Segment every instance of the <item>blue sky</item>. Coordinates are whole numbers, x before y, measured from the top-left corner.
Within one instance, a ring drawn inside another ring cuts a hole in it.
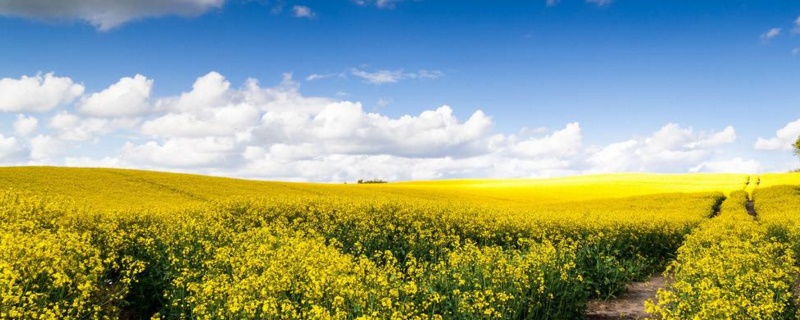
[[[798,166],[786,143],[800,133],[800,1],[496,1],[368,0],[285,1],[168,0],[164,1],[13,0],[0,5],[0,163],[130,167],[271,179],[335,181],[377,177],[394,180],[469,177],[531,177],[602,172],[783,171]]]

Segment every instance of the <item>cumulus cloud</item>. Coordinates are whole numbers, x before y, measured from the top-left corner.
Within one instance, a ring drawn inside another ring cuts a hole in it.
[[[315,16],[315,13],[309,7],[300,5],[296,5],[292,7],[292,12],[294,16],[294,17],[301,18],[311,18]]]
[[[564,129],[556,131],[551,134],[541,138],[530,138],[511,144],[510,151],[515,155],[527,158],[547,155],[552,156],[564,156],[576,154],[582,145],[582,132],[579,123],[569,123]]]
[[[18,114],[13,124],[14,131],[19,135],[23,136],[27,136],[31,134],[36,131],[38,124],[38,119],[32,116],[27,116],[22,114]]]
[[[760,36],[761,40],[764,41],[768,41],[778,36],[781,32],[781,28],[771,28]]]
[[[734,142],[736,138],[734,127],[729,126],[718,132],[696,132],[691,128],[672,123],[668,123],[647,137],[617,142],[590,151],[586,161],[589,165],[589,172],[615,172],[682,171],[700,162],[710,161],[720,147]]]
[[[25,150],[21,143],[17,138],[13,137],[7,137],[1,134],[0,135],[0,162],[5,164],[10,163],[14,163],[20,160],[23,155],[24,150]]]
[[[149,167],[156,167],[200,168],[213,166],[218,167],[225,167],[235,155],[236,145],[232,139],[208,137],[204,138],[172,138],[163,143],[151,141],[141,145],[135,145],[128,142],[124,147],[121,155],[121,159],[128,162]]]
[[[792,150],[792,145],[800,135],[800,119],[799,119],[789,123],[782,128],[776,131],[775,136],[770,138],[758,138],[754,146],[756,150]]]
[[[727,173],[755,173],[760,172],[763,168],[759,161],[753,160],[746,160],[737,157],[729,160],[707,161],[700,164],[688,170],[692,172]]]
[[[98,136],[108,134],[120,129],[133,128],[140,120],[127,118],[111,119],[95,118],[91,117],[85,118],[79,116],[65,111],[62,111],[51,118],[49,122],[48,127],[57,131],[59,139],[75,141],[91,141],[97,139]]]
[[[147,111],[148,107],[148,101],[153,85],[153,81],[141,75],[138,74],[133,77],[125,77],[101,92],[94,93],[83,99],[78,107],[79,111],[87,115],[99,117],[124,117],[140,115]]]
[[[63,141],[55,137],[46,135],[39,135],[30,140],[30,159],[33,161],[39,161],[47,159],[57,155],[63,151],[64,147]]]
[[[689,143],[684,146],[694,149],[701,148],[712,148],[721,146],[726,145],[732,143],[736,141],[736,134],[734,129],[732,126],[728,126],[721,131],[717,132],[705,133],[701,133],[697,136],[697,140]]]
[[[443,72],[436,70],[427,70],[423,69],[416,72],[404,72],[401,70],[387,70],[383,69],[374,71],[368,71],[357,68],[353,68],[350,73],[354,76],[360,78],[368,83],[375,84],[397,83],[402,80],[411,79],[435,79],[444,76]]]
[[[121,0],[109,1],[87,0],[62,0],[58,1],[44,0],[6,0],[0,2],[0,15],[15,16],[35,19],[58,20],[81,20],[89,23],[102,31],[106,31],[130,21],[144,18],[170,15],[191,16],[199,15],[213,9],[222,7],[227,0]]]
[[[480,152],[484,147],[477,142],[487,137],[492,125],[492,120],[480,110],[475,112],[465,121],[461,122],[454,116],[451,108],[447,106],[440,107],[435,110],[425,111],[416,116],[409,115],[394,119],[375,113],[368,113],[363,111],[361,104],[349,102],[337,102],[326,105],[319,113],[309,117],[295,117],[291,114],[268,112],[262,117],[261,126],[253,133],[261,141],[271,141],[277,143],[314,143],[317,150],[333,153],[346,154],[390,154],[408,157],[426,157],[441,156],[446,154],[459,155]]]
[[[297,113],[310,112],[307,108],[320,109],[317,99],[306,99],[299,96],[290,77],[284,79],[283,87],[276,89],[261,89],[256,80],[250,79],[242,89],[231,89],[231,85],[220,73],[212,72],[196,80],[191,91],[183,93],[179,97],[162,99],[158,103],[159,108],[168,112],[161,116],[145,122],[142,126],[142,133],[155,137],[170,138],[174,137],[193,138],[212,136],[217,137],[233,135],[247,136],[258,122],[263,109],[281,110],[289,108]]]
[[[74,83],[69,77],[57,77],[52,73],[48,73],[44,75],[40,74],[32,77],[23,76],[19,79],[5,78],[0,79],[0,111],[18,111],[40,112],[47,111],[71,102],[84,93],[84,86]]]
[[[448,153],[457,154],[475,152],[480,149],[477,141],[486,137],[492,126],[491,119],[481,111],[476,111],[465,121],[459,121],[447,105],[415,115],[392,118],[376,113],[365,112],[360,103],[322,98],[305,97],[299,94],[297,84],[288,77],[276,88],[263,88],[254,80],[248,80],[242,88],[235,88],[220,74],[213,72],[197,79],[191,90],[177,97],[160,99],[157,107],[165,113],[141,124],[141,133],[173,142],[167,146],[172,150],[182,143],[193,141],[172,139],[229,138],[238,145],[248,145],[274,151],[279,158],[289,153],[300,155],[307,154],[304,149],[315,149],[315,154],[308,156],[319,156],[326,153],[349,154],[390,154],[414,157],[420,157]],[[150,143],[149,150],[163,146]],[[74,122],[70,122],[68,127],[75,127]]]
[[[22,113],[16,115],[12,136],[0,134],[0,162],[14,163],[143,168],[256,178],[304,181],[350,181],[365,178],[377,178],[393,180],[479,177],[542,177],[584,173],[636,171],[685,172],[748,171],[761,168],[759,162],[726,156],[724,149],[737,140],[735,129],[730,126],[715,131],[702,131],[670,122],[649,135],[598,145],[587,144],[581,124],[575,121],[553,129],[534,126],[523,128],[512,134],[497,133],[492,117],[481,110],[472,110],[459,116],[451,106],[443,105],[416,113],[394,116],[366,110],[360,102],[339,98],[304,96],[290,74],[286,74],[278,84],[265,86],[252,78],[236,86],[216,71],[197,78],[183,93],[164,97],[150,96],[155,82],[141,75],[123,78],[99,92],[83,94],[73,104],[58,102],[63,108],[38,118]],[[441,76],[438,72],[421,70],[416,72],[389,71],[389,79],[423,79]]]

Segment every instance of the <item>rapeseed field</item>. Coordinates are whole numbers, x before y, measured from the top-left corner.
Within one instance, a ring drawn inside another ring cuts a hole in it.
[[[796,317],[798,272],[800,180],[793,175],[665,175],[631,174],[587,176],[555,179],[426,181],[363,185],[266,182],[130,170],[21,167],[0,169],[0,314],[0,318],[84,319],[581,319],[589,299],[608,299],[623,293],[626,284],[665,270],[672,280],[647,307],[654,318],[685,319],[775,319]],[[748,200],[755,200],[756,218],[746,210]]]

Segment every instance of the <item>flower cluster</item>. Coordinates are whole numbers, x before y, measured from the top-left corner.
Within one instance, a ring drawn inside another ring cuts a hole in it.
[[[422,319],[471,318],[564,319],[581,317],[590,297],[606,298],[622,292],[625,284],[663,268],[696,226],[709,224],[708,220],[725,195],[698,187],[701,182],[679,194],[677,186],[668,193],[641,193],[632,188],[609,185],[613,192],[600,193],[601,184],[558,183],[543,189],[516,184],[498,187],[433,183],[413,185],[391,184],[357,185],[267,184],[252,182],[119,170],[95,171],[80,169],[86,179],[80,183],[54,173],[51,187],[31,186],[24,192],[8,191],[0,196],[0,318],[104,319],[127,318],[198,319],[289,318],[332,319]],[[115,182],[119,188],[96,193],[98,175]],[[758,253],[765,255],[780,251],[780,247],[761,247],[757,240]],[[770,286],[756,278],[741,281],[743,286]],[[730,185],[742,185],[741,177],[731,177]],[[767,279],[784,281],[778,275],[768,275]],[[794,263],[788,255],[781,263]],[[691,256],[685,248],[680,257]]]
[[[793,290],[798,277],[798,270],[793,253],[787,244],[769,235],[767,228],[748,214],[746,207],[748,196],[744,190],[733,193],[723,204],[719,216],[709,220],[687,237],[684,243],[678,250],[678,257],[665,272],[675,280],[666,289],[658,290],[658,302],[647,301],[648,311],[662,319],[784,319],[793,318],[796,304]],[[758,198],[758,202],[771,200]],[[756,195],[760,194],[760,190],[756,190]]]

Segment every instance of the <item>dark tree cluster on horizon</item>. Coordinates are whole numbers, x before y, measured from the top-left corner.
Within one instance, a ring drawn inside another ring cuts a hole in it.
[[[800,136],[798,136],[798,137],[791,147],[793,147],[793,151],[796,156],[800,157]],[[794,172],[800,172],[800,169],[795,169]]]
[[[800,137],[799,135],[797,139],[794,143],[793,146],[794,154],[800,157]]]

